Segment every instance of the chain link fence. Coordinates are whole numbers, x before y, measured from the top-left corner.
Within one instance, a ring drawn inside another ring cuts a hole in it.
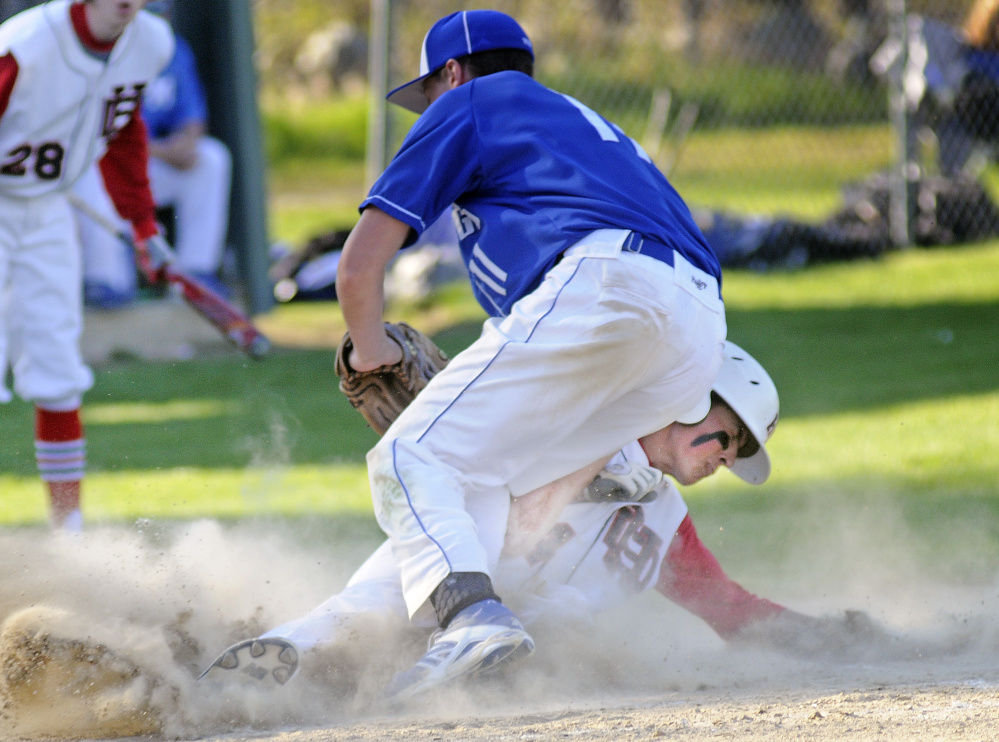
[[[254,0],[261,79],[284,89],[293,83],[289,74],[327,73],[334,91],[365,75],[371,92],[367,178],[371,182],[398,147],[414,117],[384,103],[384,91],[415,76],[423,36],[436,19],[456,10],[490,6],[518,18],[535,43],[538,80],[577,98],[615,122],[645,147],[691,206],[705,230],[738,256],[752,253],[764,263],[801,260],[800,254],[833,258],[874,254],[901,245],[967,242],[999,234],[995,143],[999,140],[999,0],[546,0],[494,0],[488,4],[448,0],[347,0],[332,7],[324,0]],[[0,12],[4,17],[34,1],[0,0]]]
[[[963,29],[972,4],[953,0],[562,0],[495,0],[487,5],[439,0],[399,2],[373,0],[371,65],[375,104],[383,91],[416,76],[423,36],[435,20],[452,11],[488,6],[516,16],[535,43],[538,80],[575,97],[617,123],[647,149],[709,229],[721,224],[729,239],[759,238],[761,229],[782,232],[784,242],[812,242],[813,258],[824,248],[830,258],[874,253],[900,245],[969,241],[999,233],[999,214],[990,197],[991,142],[999,132],[999,110],[985,93],[967,101],[968,61]],[[371,178],[399,145],[413,118],[391,107],[375,108]],[[995,84],[985,75],[976,75],[979,86],[988,93]],[[783,244],[770,259],[790,259]]]

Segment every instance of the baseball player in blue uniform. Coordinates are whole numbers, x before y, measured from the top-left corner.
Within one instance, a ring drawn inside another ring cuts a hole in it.
[[[695,484],[724,466],[748,482],[763,483],[771,469],[766,444],[775,431],[779,408],[778,391],[766,370],[745,350],[726,340],[723,365],[713,387],[711,412],[694,426],[673,423],[622,448],[610,461],[602,460],[512,500],[503,549],[492,577],[528,627],[533,621],[563,617],[580,621],[652,589],[704,619],[724,640],[751,641],[801,652],[798,633],[809,647],[803,654],[813,655],[821,643],[835,638],[836,624],[809,617],[751,593],[730,579],[699,537],[679,491],[664,474],[683,484]],[[306,615],[226,648],[201,677],[211,681],[255,683],[262,687],[286,684],[303,664],[319,668],[332,660],[324,651],[355,642],[359,635],[386,619],[402,623],[408,617],[400,585],[400,571],[387,540],[359,569],[344,588]],[[747,428],[754,444],[735,451],[725,440],[744,438]],[[421,689],[410,685],[396,694],[401,700]],[[423,627],[434,627],[432,616]]]
[[[450,207],[475,295],[490,316],[480,338],[431,381],[367,456],[376,519],[389,537],[408,614],[415,624],[432,616],[440,627],[428,652],[409,670],[397,676],[387,694],[407,697],[458,677],[476,674],[533,653],[534,641],[495,592],[491,577],[502,550],[512,500],[602,459],[606,461],[622,446],[675,422],[696,423],[709,413],[711,388],[722,362],[726,328],[718,264],[682,200],[641,147],[616,126],[576,100],[535,82],[531,41],[513,18],[493,10],[472,10],[449,15],[435,23],[423,41],[420,76],[389,94],[389,100],[421,114],[395,157],[360,206],[361,215],[344,248],[337,276],[337,294],[354,346],[349,365],[360,371],[398,362],[402,352],[382,328],[384,270],[391,259]],[[745,431],[725,437],[724,448],[736,452],[750,440]]]

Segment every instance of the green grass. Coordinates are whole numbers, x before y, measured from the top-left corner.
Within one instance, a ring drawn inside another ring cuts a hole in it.
[[[262,121],[265,132],[265,153],[270,163],[295,158],[332,158],[344,161],[364,160],[366,145],[368,100],[364,94],[330,99],[311,100],[306,103],[297,103],[286,99],[276,100],[265,100],[262,106]]]
[[[364,166],[367,111],[365,98],[344,98],[301,107],[284,101],[271,100],[262,106],[268,168],[268,188],[270,195],[270,228],[272,236],[293,246],[300,246],[313,236],[332,230],[351,228],[357,219],[357,206],[364,196]]]
[[[840,206],[842,185],[860,180],[889,165],[891,150],[890,131],[884,125],[827,128],[779,128],[760,130],[737,130],[695,131],[682,149],[670,180],[691,207],[707,207],[749,214],[789,214],[816,221],[826,218]]]
[[[888,117],[884,91],[880,87],[838,83],[824,74],[776,66],[770,67],[744,62],[728,63],[715,59],[709,64],[690,64],[668,53],[656,44],[642,52],[628,51],[609,63],[607,57],[596,54],[582,42],[580,56],[562,61],[552,71],[542,60],[536,75],[543,84],[583,100],[627,130],[643,126],[655,90],[667,86],[673,94],[675,106],[691,101],[699,106],[698,129],[767,127],[792,125],[829,127],[847,124],[884,122]]]
[[[997,449],[999,438],[999,350],[994,330],[999,310],[999,243],[973,247],[899,252],[880,260],[826,266],[791,274],[730,273],[724,280],[731,338],[751,350],[769,368],[782,394],[782,421],[772,445],[776,473],[764,488],[750,488],[726,473],[688,489],[685,494],[714,547],[731,556],[750,550],[761,558],[782,558],[781,540],[760,544],[752,526],[765,519],[777,533],[793,523],[804,503],[820,495],[870,504],[872,496],[899,498],[909,527],[926,530],[927,544],[940,542],[949,531],[938,524],[971,517],[989,530],[985,554],[999,554],[999,514]],[[143,517],[170,520],[204,517],[354,518],[371,525],[363,458],[375,437],[336,389],[331,348],[344,327],[336,304],[290,304],[261,319],[281,348],[266,360],[255,364],[235,355],[172,363],[123,362],[100,370],[85,409],[91,473],[87,481],[87,512],[92,521],[128,521]],[[0,490],[0,524],[33,524],[44,520],[42,489],[34,474],[30,407],[15,400],[0,417]],[[483,316],[463,284],[455,284],[427,303],[392,308],[390,314],[431,330],[449,353],[473,340]],[[724,539],[711,534],[729,523]]]
[[[678,154],[665,142],[657,160],[664,168],[675,153],[678,161],[670,174],[671,181],[691,207],[705,207],[746,214],[783,214],[819,221],[840,207],[843,184],[862,179],[889,166],[891,149],[890,131],[883,124],[829,128],[794,127],[759,130],[722,130],[694,131]],[[325,150],[318,145],[311,155],[287,152],[270,160],[271,230],[273,237],[295,246],[304,244],[311,236],[333,229],[350,228],[357,220],[356,208],[365,195],[363,159],[341,159],[330,142]],[[313,124],[307,116],[303,127],[311,129]]]
[[[768,367],[781,390],[782,420],[771,446],[776,469],[768,485],[753,489],[725,472],[684,491],[703,538],[726,565],[758,564],[776,573],[795,560],[807,560],[831,540],[908,541],[922,567],[957,580],[990,576],[999,557],[999,505],[996,455],[999,431],[999,345],[995,341],[999,303],[999,242],[976,246],[898,252],[879,260],[826,265],[791,274],[728,272],[724,284],[731,338],[752,351]],[[370,537],[374,534],[363,456],[376,439],[336,389],[331,352],[345,329],[336,304],[283,305],[258,320],[279,348],[262,363],[250,363],[235,354],[175,363],[120,362],[100,370],[85,407],[90,471],[86,485],[86,512],[91,522],[170,521],[202,517],[275,519],[297,533],[319,532]],[[749,213],[783,213],[819,220],[838,207],[841,187],[886,166],[891,136],[882,124],[848,127],[694,131],[670,177],[690,204]],[[296,245],[322,231],[352,225],[364,188],[356,135],[361,125],[355,105],[310,111],[272,110],[267,125],[282,138],[269,143],[272,235]],[[34,472],[31,407],[15,400],[0,413],[0,524],[35,527],[46,519],[42,488]],[[474,339],[484,315],[461,283],[418,305],[391,307],[389,315],[430,331],[448,352],[455,353]]]
[[[665,141],[657,160],[664,168],[676,154],[678,158],[669,178],[690,205],[753,214],[787,214],[810,219],[822,219],[840,206],[842,186],[889,166],[893,137],[886,123],[861,124],[780,126],[763,129],[697,126],[678,153]],[[263,112],[270,198],[271,235],[296,247],[324,231],[351,227],[357,220],[356,206],[365,196],[364,145],[366,130],[366,99],[352,95],[305,105],[264,95]],[[634,137],[642,138],[645,118],[631,123],[620,120]],[[404,132],[414,117],[397,113],[394,124]]]

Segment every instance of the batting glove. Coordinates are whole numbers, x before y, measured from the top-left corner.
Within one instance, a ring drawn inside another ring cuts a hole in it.
[[[584,500],[591,502],[651,502],[657,495],[656,489],[663,479],[663,473],[653,467],[632,462],[609,464],[584,490]]]

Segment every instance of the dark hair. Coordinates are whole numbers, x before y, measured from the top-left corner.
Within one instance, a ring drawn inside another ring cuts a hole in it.
[[[533,77],[534,61],[530,53],[521,49],[496,49],[465,56],[457,60],[464,66],[467,65],[474,77],[481,77],[498,72],[511,70],[518,71]]]
[[[479,77],[503,71],[518,71],[533,77],[534,62],[531,54],[521,49],[497,49],[463,56],[456,59],[462,67],[466,68],[472,77]],[[446,68],[442,67],[423,80],[424,91],[431,81],[443,79],[444,72]]]

